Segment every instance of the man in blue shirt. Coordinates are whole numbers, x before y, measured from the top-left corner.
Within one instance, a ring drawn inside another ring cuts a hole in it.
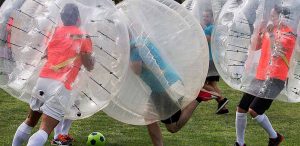
[[[132,68],[134,71],[150,88],[152,90],[151,97],[153,103],[157,108],[158,114],[162,116],[171,112],[167,109],[174,110],[175,108],[180,109],[180,99],[182,99],[184,95],[184,87],[180,77],[176,71],[163,59],[160,52],[153,43],[146,38],[139,38],[134,41],[131,41],[130,59],[131,59]],[[168,97],[161,97],[157,98],[157,96],[163,96],[163,95]],[[168,107],[170,108],[163,108]]]
[[[201,91],[197,99],[193,101],[182,110],[180,108],[180,102],[184,97],[184,88],[183,84],[179,75],[165,60],[158,49],[149,39],[145,38],[141,38],[131,41],[131,47],[130,53],[131,67],[136,74],[149,86],[152,91],[149,103],[150,102],[154,107],[161,120],[165,125],[168,131],[172,133],[178,132],[187,122],[191,117],[193,112],[201,101],[205,101],[210,100],[213,95],[207,92]],[[163,145],[161,132],[159,126],[157,122],[147,125],[148,131],[152,141],[155,146],[159,146]],[[174,111],[174,109],[179,109],[176,113],[169,117],[167,116]]]
[[[205,84],[203,88],[209,91],[215,92],[221,95],[221,91],[217,84],[217,82],[219,82],[220,77],[217,71],[212,58],[211,43],[211,37],[213,30],[214,25],[213,24],[214,19],[213,18],[213,14],[212,10],[208,9],[203,12],[203,22],[202,26],[204,30],[208,42],[209,48],[209,69]],[[227,108],[225,106],[228,102],[227,98],[220,96],[220,97],[216,99],[218,103],[218,107],[216,113],[217,114],[224,114],[229,112]]]

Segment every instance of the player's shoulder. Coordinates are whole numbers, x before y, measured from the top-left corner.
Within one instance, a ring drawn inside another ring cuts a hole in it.
[[[292,28],[286,25],[282,25],[281,28],[281,32],[284,37],[287,37],[291,39],[295,38],[298,36],[293,32]]]
[[[62,36],[66,35],[70,36],[72,38],[77,40],[78,39],[85,39],[90,37],[82,30],[79,27],[75,26],[62,26],[57,28],[56,29],[56,34],[59,35],[64,35]]]

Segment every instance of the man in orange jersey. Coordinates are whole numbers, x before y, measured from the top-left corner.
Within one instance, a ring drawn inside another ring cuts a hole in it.
[[[75,4],[69,3],[63,7],[61,14],[61,19],[64,25],[57,28],[56,29],[47,47],[47,62],[42,68],[38,79],[36,85],[33,90],[32,97],[30,101],[30,109],[29,114],[25,121],[19,126],[15,134],[12,145],[15,146],[21,146],[23,142],[28,141],[27,146],[40,146],[44,145],[53,129],[56,127],[59,122],[63,120],[66,109],[70,106],[70,93],[72,89],[72,85],[77,76],[82,64],[90,72],[94,66],[94,59],[92,56],[92,41],[88,38],[84,38],[85,35],[79,27],[80,23],[80,14],[78,8]],[[29,138],[31,130],[39,122],[40,116],[42,119],[39,130]]]
[[[292,33],[292,29],[279,21],[279,15],[287,16],[290,12],[285,8],[275,6],[271,12],[271,22],[267,26],[267,32],[261,32],[256,49],[261,49],[261,54],[259,62],[256,73],[256,77],[252,84],[261,88],[260,90],[253,91],[253,93],[257,92],[256,96],[246,93],[244,93],[243,97],[240,102],[237,108],[236,117],[236,146],[245,146],[244,137],[247,121],[247,112],[249,112],[253,119],[268,133],[269,137],[269,146],[277,146],[283,141],[284,137],[275,131],[272,126],[267,116],[264,114],[266,110],[268,110],[272,103],[275,98],[279,95],[285,84],[285,80],[287,79],[289,67],[289,61],[291,57],[292,53],[294,49],[296,38]],[[259,98],[264,97],[266,98]]]

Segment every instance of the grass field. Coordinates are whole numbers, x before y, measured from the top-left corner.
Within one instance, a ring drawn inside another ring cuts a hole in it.
[[[234,124],[235,120],[235,108],[241,96],[241,93],[233,90],[223,83],[219,84],[223,90],[225,96],[229,98],[230,102],[228,106],[230,112],[227,116],[214,114],[216,107],[216,102],[212,101],[200,104],[193,116],[184,128],[179,132],[174,134],[168,133],[163,124],[161,124],[164,138],[164,142],[166,146],[232,146],[235,140],[235,128]],[[121,123],[107,116],[102,112],[100,112],[91,117],[80,121],[75,121],[71,129],[70,133],[76,140],[73,146],[84,146],[88,134],[94,131],[98,131],[104,134],[107,140],[107,146],[150,146],[151,142],[148,136],[145,126],[134,126]],[[275,102],[267,113],[268,116],[272,123],[274,128],[285,136],[285,140],[282,145],[285,146],[300,146],[300,104],[291,104],[279,102]],[[15,131],[19,125],[25,118],[27,113],[28,105],[10,96],[1,90],[0,91],[0,146],[10,146]],[[266,146],[268,141],[268,136],[248,115],[248,124],[246,134],[246,140],[247,146]],[[36,127],[33,131],[37,131]]]

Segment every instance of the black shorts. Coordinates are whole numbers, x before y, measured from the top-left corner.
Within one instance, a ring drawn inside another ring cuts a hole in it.
[[[206,82],[213,82],[214,81],[219,82],[220,78],[220,76],[210,76],[206,78]]]
[[[262,115],[266,110],[268,110],[271,105],[273,101],[274,100],[262,98],[251,95],[247,93],[244,93],[244,94],[238,106],[240,108],[247,111],[249,110],[249,108],[253,109],[258,115]]]
[[[153,105],[155,108],[155,112],[159,115],[160,119],[164,119],[161,121],[166,124],[170,124],[178,121],[181,114],[181,112],[180,108],[169,96],[166,92],[152,92],[151,95],[151,101]],[[169,114],[174,114],[170,117],[169,117],[166,115],[171,115]],[[177,113],[174,113],[175,112]]]
[[[264,93],[260,92],[260,94],[264,95],[261,97],[268,97],[273,99],[271,99],[261,98],[253,95],[246,93],[245,92],[238,106],[239,107],[244,110],[248,111],[249,109],[250,108],[255,111],[258,115],[261,115],[266,112],[265,111],[269,109],[274,99],[279,95],[281,91],[284,87],[285,82],[281,80],[275,79],[271,79],[268,81],[266,81],[266,89]]]
[[[161,122],[165,124],[169,124],[176,123],[179,119],[181,114],[181,110],[178,111],[170,117],[164,120],[161,120]]]

